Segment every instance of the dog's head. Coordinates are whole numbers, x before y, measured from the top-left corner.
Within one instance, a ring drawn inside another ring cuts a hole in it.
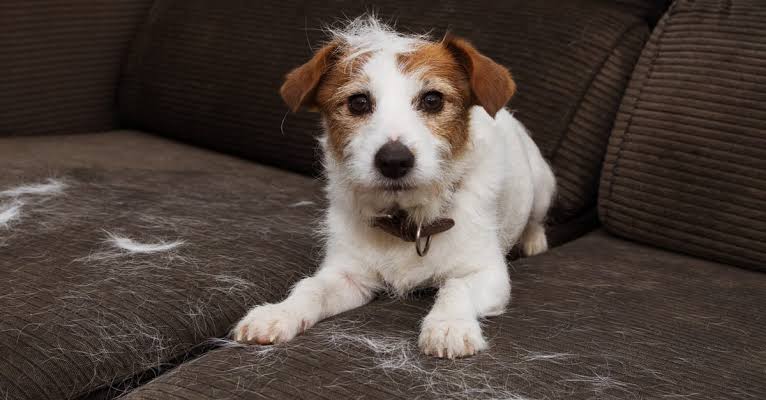
[[[504,107],[514,93],[515,85],[508,70],[480,53],[467,41],[449,35],[439,42],[429,41],[425,36],[408,36],[397,33],[373,18],[356,19],[346,28],[333,32],[332,40],[316,52],[312,59],[289,73],[281,89],[282,98],[294,112],[303,107],[321,112],[325,130],[324,144],[327,167],[340,175],[353,191],[367,195],[376,208],[385,208],[393,205],[416,206],[455,183],[455,166],[470,145],[469,128],[469,111],[472,106],[482,106],[491,117]]]

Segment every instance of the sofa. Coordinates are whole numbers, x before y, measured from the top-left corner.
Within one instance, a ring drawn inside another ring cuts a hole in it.
[[[337,398],[390,399],[766,399],[766,137],[766,3],[758,0],[509,0],[504,2],[306,1],[186,0],[43,1],[6,0],[0,8],[0,399],[332,399]],[[459,34],[512,71],[519,90],[508,106],[528,128],[558,177],[558,193],[546,227],[553,248],[529,259],[509,254],[513,298],[506,314],[483,321],[491,349],[473,357],[448,361],[421,355],[416,343],[419,324],[433,301],[434,290],[422,289],[398,299],[382,292],[371,304],[324,321],[289,343],[272,346],[243,345],[227,339],[231,327],[252,305],[279,300],[298,279],[312,273],[323,250],[317,228],[324,204],[316,138],[320,130],[315,113],[288,113],[277,93],[284,73],[307,59],[323,38],[322,26],[373,10],[405,31]]]

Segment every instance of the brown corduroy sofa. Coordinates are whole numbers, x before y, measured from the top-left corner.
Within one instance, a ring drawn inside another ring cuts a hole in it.
[[[0,399],[126,398],[131,399],[315,398],[554,399],[766,399],[766,93],[766,3],[758,0],[605,0],[473,2],[382,1],[378,3],[220,0],[8,1],[0,4]],[[313,231],[323,206],[315,137],[319,130],[315,114],[288,114],[277,93],[283,74],[306,59],[322,38],[321,24],[371,10],[396,19],[399,29],[440,34],[448,30],[470,39],[479,49],[512,69],[519,91],[508,107],[525,123],[558,176],[559,193],[548,223],[554,248],[539,256],[510,261],[514,297],[507,313],[485,322],[491,349],[474,357],[452,361],[421,356],[416,345],[418,325],[433,300],[432,291],[419,291],[401,300],[382,295],[369,305],[322,322],[290,343],[276,346],[243,346],[224,340],[230,327],[254,304],[279,300],[297,279],[312,272],[322,245]],[[134,254],[114,248],[114,237],[177,246],[168,251]],[[29,190],[38,183],[56,190]]]

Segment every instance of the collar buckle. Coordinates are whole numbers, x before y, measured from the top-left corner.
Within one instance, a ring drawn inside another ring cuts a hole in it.
[[[421,257],[423,257],[429,252],[432,236],[433,235],[427,235],[425,238],[425,245],[421,247],[421,242],[422,236],[421,238],[422,223],[419,223],[417,227],[415,238],[415,246],[417,254]]]

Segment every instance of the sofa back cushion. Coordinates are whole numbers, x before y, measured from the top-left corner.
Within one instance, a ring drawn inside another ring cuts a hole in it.
[[[624,99],[607,152],[600,194],[600,216],[607,229],[618,235],[679,251],[742,266],[766,269],[766,72],[766,4],[762,1],[682,0],[676,2],[658,25],[642,55]]]
[[[234,0],[157,0],[144,30],[138,36],[125,69],[120,93],[120,108],[126,124],[307,174],[318,171],[315,136],[320,132],[317,115],[308,113],[289,114],[278,93],[285,73],[309,59],[312,51],[325,37],[319,28],[339,17],[361,15],[369,7],[362,2],[351,1],[315,2],[288,0],[263,4]],[[556,171],[560,185],[555,219],[568,220],[594,204],[603,155],[623,91],[649,32],[644,16],[632,14],[619,4],[600,0],[559,1],[555,0],[490,2],[431,2],[392,0],[375,4],[383,18],[396,18],[399,30],[419,32],[432,31],[436,37],[448,30],[471,40],[485,54],[510,67],[519,87],[509,106],[530,130]]]
[[[127,51],[138,26],[144,21],[152,0],[91,1],[85,0],[55,1],[2,0],[0,4],[0,136],[103,131],[116,127],[115,99],[119,70],[127,55]]]

